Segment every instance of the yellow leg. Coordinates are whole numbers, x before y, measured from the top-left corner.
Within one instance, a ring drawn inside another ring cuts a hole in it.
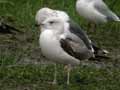
[[[96,24],[94,23],[89,22],[88,25],[88,30],[91,32],[96,32]]]
[[[91,30],[92,32],[96,32],[96,24],[95,23],[91,23]]]
[[[57,68],[56,64],[54,64],[54,68],[55,72],[54,73],[54,77],[53,84],[57,84]]]
[[[65,65],[65,70],[67,70],[67,85],[71,84],[70,83],[70,77],[71,65],[67,65],[66,67]]]

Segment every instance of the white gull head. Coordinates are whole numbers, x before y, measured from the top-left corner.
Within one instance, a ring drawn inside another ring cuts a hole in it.
[[[39,9],[36,14],[35,19],[36,23],[39,25],[47,18],[52,16],[53,10],[50,9],[46,7],[45,8]]]
[[[54,10],[49,8],[44,7],[46,8],[43,8],[37,11],[35,18],[36,23],[39,25],[43,22],[48,18],[54,17],[58,17],[65,21],[68,21],[69,19],[69,17],[67,13],[63,11],[58,10]]]

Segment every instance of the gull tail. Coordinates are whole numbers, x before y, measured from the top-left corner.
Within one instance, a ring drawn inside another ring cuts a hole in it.
[[[113,21],[118,22],[120,21],[120,16],[115,15],[117,14],[111,13],[111,15],[107,17],[108,22],[109,21]]]
[[[120,22],[120,16],[116,16],[114,19],[114,21]]]
[[[93,42],[92,44],[94,51],[94,57],[93,57],[88,60],[98,60],[99,61],[101,59],[110,59],[109,55],[108,57],[109,52],[106,50],[96,46]]]
[[[94,54],[94,57],[92,57],[88,60],[97,61],[101,61],[105,59],[110,59],[112,57],[108,56],[109,52],[108,51],[103,49],[98,49],[100,50],[96,50]]]
[[[118,21],[120,21],[120,16],[117,17],[119,18]]]
[[[104,49],[100,49],[96,51],[95,54],[95,58],[98,59],[96,58],[100,59],[104,58],[102,59],[107,59],[111,58],[107,55],[110,53],[106,50]]]

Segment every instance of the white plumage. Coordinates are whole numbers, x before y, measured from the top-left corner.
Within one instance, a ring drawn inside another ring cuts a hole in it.
[[[63,11],[55,10],[45,7],[40,9],[39,9],[36,14],[35,19],[36,23],[39,24],[40,24],[45,20],[50,17],[58,17],[66,21],[69,20],[69,16],[67,15],[68,14]]]
[[[35,20],[37,24],[41,24],[46,18],[51,17],[52,17],[53,11],[52,9],[45,7],[46,8],[42,8],[37,11],[35,18]]]
[[[44,31],[41,32],[40,39],[39,39],[41,50],[43,54],[44,55],[50,60],[55,61],[53,62],[61,63],[66,65],[69,64],[74,65],[78,65],[80,61],[77,59],[73,57],[64,51],[60,44],[61,37],[62,39],[64,35],[65,38],[64,31],[63,32],[64,28],[64,22],[62,20],[58,19],[57,18],[56,20],[55,19],[52,20],[52,18],[49,19],[46,21],[47,22],[43,24],[46,25],[42,27],[44,27]],[[55,24],[51,26],[49,23],[49,20],[53,22],[53,23]],[[58,20],[60,21],[54,22],[55,21],[54,20],[56,21],[57,20]]]

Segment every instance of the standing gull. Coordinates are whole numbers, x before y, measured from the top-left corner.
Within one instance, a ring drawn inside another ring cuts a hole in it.
[[[64,32],[62,33],[64,33],[63,37],[64,35],[68,38],[72,38],[74,41],[79,42],[79,39],[84,42],[85,46],[87,46],[87,47],[90,51],[94,52],[95,56],[94,54],[95,57],[99,57],[99,51],[101,54],[101,52],[106,54],[107,53],[106,50],[104,50],[98,47],[94,44],[93,44],[84,31],[80,28],[78,24],[77,24],[72,20],[71,20],[67,14],[68,13],[66,13],[63,11],[49,9],[50,12],[46,12],[48,11],[48,8],[43,8],[39,10],[36,15],[37,16],[36,18],[38,26],[45,21],[46,21],[46,19],[53,17],[58,17],[62,20],[64,21]],[[63,49],[68,52],[70,53],[68,54],[74,55],[70,52],[72,51],[68,51],[68,47],[64,47],[67,45],[64,46],[64,45],[61,46],[65,48]],[[53,80],[55,84],[56,82],[56,68],[55,66],[55,71],[54,80]],[[44,16],[45,13],[46,17],[45,16],[42,22],[38,19],[42,16]],[[84,57],[78,55],[77,57],[81,58],[82,59],[86,58],[84,54]],[[40,27],[41,29],[41,31],[44,31],[45,30],[44,27]],[[62,43],[65,41],[63,40],[60,42]],[[76,53],[76,55],[78,54],[80,53]],[[70,81],[68,80],[67,80],[68,82]],[[41,12],[42,9],[42,14]],[[69,77],[69,72],[68,75]],[[79,52],[79,49],[78,50]]]
[[[69,37],[70,36],[66,36],[68,35],[64,33],[65,23],[61,18],[53,17],[54,18],[49,18],[43,22],[41,26],[43,29],[43,31],[41,32],[39,41],[41,50],[43,55],[50,60],[51,60],[57,63],[61,63],[70,66],[68,67],[79,65],[80,61],[80,60],[89,59],[91,56],[92,58],[94,54],[91,49],[88,48],[82,39],[77,36],[73,35]],[[69,75],[70,69],[69,67],[68,72],[67,84],[69,84]]]
[[[76,9],[80,16],[84,17],[84,18],[93,23],[97,24],[101,23],[105,23],[109,21],[120,21],[119,17],[109,9],[107,5],[102,1],[104,0],[77,0],[76,5]]]
[[[54,10],[46,7],[42,8],[37,11],[35,18],[36,24],[36,26],[38,26],[42,32],[43,30],[42,26],[41,28],[41,23],[43,23],[47,18],[54,17],[58,17],[65,21],[69,20],[69,16],[64,12],[58,10]],[[56,80],[57,76],[57,71],[56,64],[53,64],[56,66],[54,68],[55,70],[53,82],[53,84],[56,84],[57,82],[57,78]]]
[[[66,25],[64,29],[64,33],[67,34],[69,34],[69,36],[73,35],[73,34],[77,36],[83,40],[89,49],[90,48],[91,48],[89,45],[89,43],[92,43],[92,49],[93,48],[96,55],[96,57],[99,52],[107,53],[107,51],[102,49],[97,46],[92,42],[91,41],[86,34],[77,23],[72,20],[66,12],[58,10],[55,10],[45,7],[39,10],[38,11],[35,18],[36,20],[37,25],[40,26],[40,24],[48,18],[54,17],[58,17],[62,19],[63,19],[63,21],[67,23],[65,23]],[[42,30],[41,26],[40,29]],[[71,29],[68,29],[69,28]]]

